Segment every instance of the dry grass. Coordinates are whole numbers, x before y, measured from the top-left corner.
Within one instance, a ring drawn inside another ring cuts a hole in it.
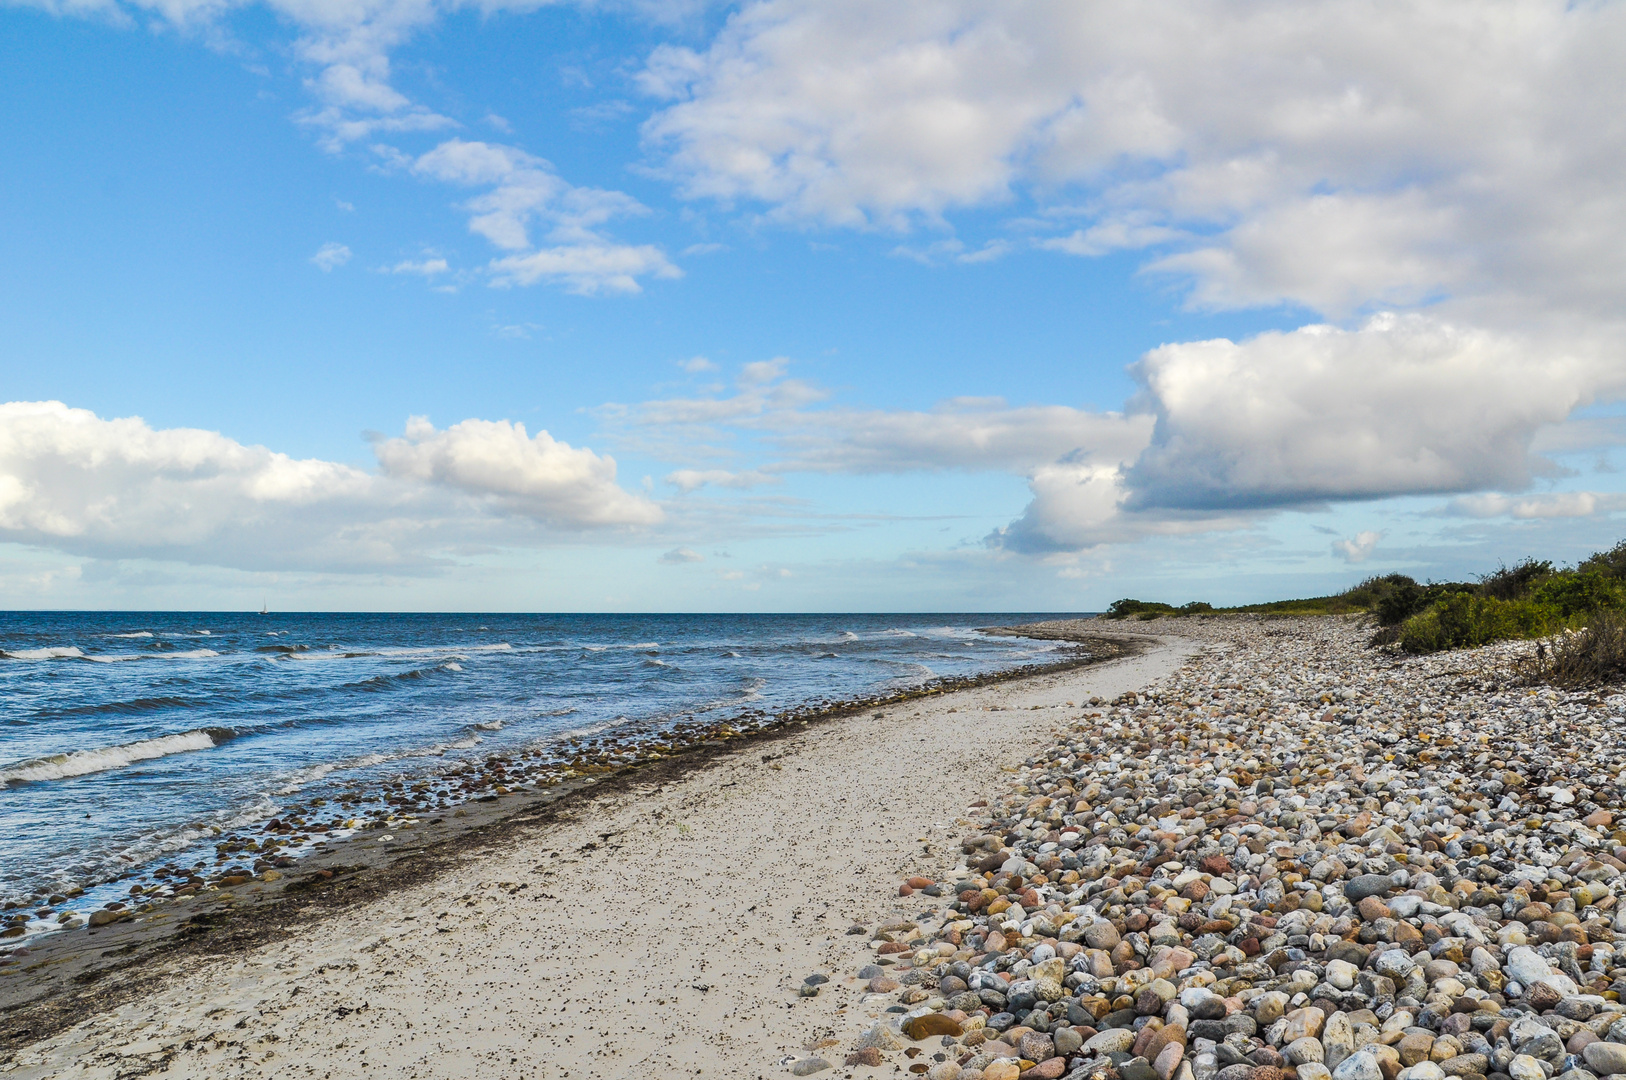
[[[1551,659],[1544,672],[1547,680],[1559,685],[1580,686],[1611,682],[1626,676],[1626,616],[1616,612],[1600,612],[1592,618],[1588,626],[1580,631],[1558,637],[1551,646]]]

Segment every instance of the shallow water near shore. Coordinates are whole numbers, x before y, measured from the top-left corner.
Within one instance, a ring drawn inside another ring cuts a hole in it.
[[[14,613],[0,620],[0,903],[102,882],[157,859],[182,858],[224,829],[272,817],[282,805],[352,784],[445,768],[450,763],[594,732],[633,728],[648,732],[678,724],[773,713],[913,686],[938,677],[977,675],[1056,658],[1064,643],[983,634],[976,628],[1032,620],[1024,614],[594,616],[89,613]]]

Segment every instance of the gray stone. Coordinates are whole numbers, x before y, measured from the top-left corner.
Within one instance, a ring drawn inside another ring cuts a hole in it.
[[[1626,1074],[1626,1044],[1600,1041],[1592,1043],[1583,1048],[1582,1053],[1589,1069],[1601,1076],[1605,1075]]]
[[[1131,1051],[1136,1040],[1136,1032],[1126,1028],[1116,1028],[1098,1032],[1083,1044],[1083,1051],[1088,1054],[1099,1055]]]
[[[1393,880],[1389,876],[1373,874],[1363,874],[1345,883],[1344,895],[1354,903],[1371,896],[1381,896],[1395,886]]]
[[[1579,989],[1568,976],[1555,972],[1545,959],[1529,946],[1516,946],[1508,953],[1503,966],[1509,977],[1528,987],[1537,983],[1549,985],[1562,996],[1576,995]]]
[[[1332,1072],[1333,1080],[1383,1080],[1383,1074],[1377,1059],[1371,1052],[1359,1050],[1345,1058]]]
[[[1328,1069],[1335,1069],[1355,1050],[1355,1038],[1354,1031],[1347,1013],[1338,1011],[1328,1018],[1321,1033],[1320,1038],[1324,1052],[1323,1062]]]
[[[794,1076],[807,1076],[832,1067],[830,1062],[818,1057],[813,1057],[800,1060],[793,1064],[790,1071]]]
[[[1542,1069],[1538,1060],[1530,1055],[1518,1054],[1512,1058],[1507,1067],[1507,1072],[1511,1080],[1547,1080],[1547,1072]]]
[[[1395,1080],[1445,1080],[1445,1073],[1439,1064],[1432,1061],[1424,1060],[1400,1071]]]
[[[1296,1066],[1305,1063],[1322,1063],[1325,1057],[1322,1043],[1316,1038],[1307,1036],[1293,1040],[1281,1049],[1282,1056],[1288,1063]]]

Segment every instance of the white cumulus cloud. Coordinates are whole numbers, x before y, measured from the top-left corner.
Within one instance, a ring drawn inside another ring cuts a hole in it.
[[[617,485],[615,460],[554,439],[544,430],[530,437],[522,423],[468,419],[439,431],[422,416],[410,418],[403,437],[378,441],[373,449],[386,475],[442,485],[466,493],[490,497],[518,512],[554,524],[570,526],[647,525],[661,520],[660,508],[648,500],[628,493]]]
[[[859,0],[760,0],[746,4],[704,48],[660,46],[645,65],[644,88],[670,102],[645,124],[646,141],[687,197],[751,202],[784,219],[901,228],[967,208],[1030,205],[1041,212],[1082,210],[1090,223],[1037,241],[1081,256],[1155,245],[1154,267],[1190,279],[1195,303],[1222,307],[1296,302],[1337,318],[1366,306],[1414,304],[1445,296],[1472,300],[1485,318],[1558,309],[1610,318],[1626,280],[1626,142],[1620,105],[1626,97],[1626,9],[1619,5],[1443,0],[1409,5],[1163,0],[1087,4],[945,0],[879,6]]]
[[[1516,520],[1582,518],[1626,510],[1626,494],[1615,492],[1572,491],[1516,495],[1489,493],[1460,496],[1447,503],[1446,512],[1453,515],[1476,518],[1510,517]]]
[[[1530,451],[1535,435],[1603,392],[1620,392],[1626,375],[1610,353],[1563,346],[1411,316],[1377,316],[1355,331],[1317,325],[1286,333],[1270,332],[1237,343],[1226,339],[1163,346],[1148,353],[1135,368],[1157,422],[1151,446],[1128,473],[1139,505],[1189,508],[1266,507],[1327,500],[1522,487],[1547,466]]]
[[[1352,565],[1364,562],[1370,557],[1383,537],[1382,531],[1360,531],[1355,536],[1334,541],[1331,546],[1333,552]]]
[[[377,444],[381,473],[318,459],[297,459],[261,446],[247,446],[217,432],[187,428],[153,428],[138,417],[103,419],[89,411],[50,401],[0,403],[0,539],[104,558],[147,557],[252,569],[291,568],[361,571],[428,568],[444,560],[444,551],[466,542],[530,544],[546,541],[535,529],[570,530],[648,525],[661,519],[659,507],[616,486],[613,460],[507,423],[470,420],[439,432],[422,420],[409,422],[406,436]]]

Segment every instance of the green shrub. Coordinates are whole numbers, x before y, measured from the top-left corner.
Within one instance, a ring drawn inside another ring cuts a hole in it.
[[[1621,607],[1626,599],[1626,584],[1597,570],[1582,572],[1563,572],[1550,576],[1536,588],[1534,597],[1538,602],[1557,609],[1564,617]]]
[[[1374,593],[1372,609],[1382,626],[1397,626],[1423,607],[1423,589],[1412,579],[1404,575],[1394,574],[1386,582],[1388,588]]]
[[[1563,617],[1556,609],[1531,600],[1507,601],[1458,591],[1436,601],[1425,610],[1405,621],[1400,627],[1399,644],[1404,651],[1416,654],[1483,645],[1498,640],[1535,637],[1553,632],[1563,626]]]
[[[1161,615],[1175,613],[1176,609],[1168,604],[1157,602],[1146,602],[1128,598],[1118,600],[1111,604],[1104,617],[1112,619],[1141,618],[1155,618]]]
[[[1576,571],[1583,574],[1596,572],[1617,580],[1626,580],[1626,539],[1607,551],[1596,553],[1577,566]]]
[[[1551,562],[1527,558],[1511,568],[1503,565],[1495,571],[1480,578],[1479,593],[1500,600],[1516,600],[1526,598],[1537,585],[1554,574]]]

